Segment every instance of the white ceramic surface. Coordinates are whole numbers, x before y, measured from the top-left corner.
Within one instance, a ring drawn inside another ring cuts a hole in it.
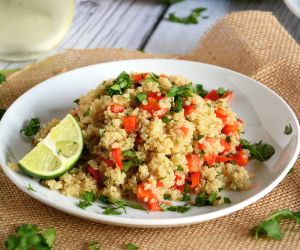
[[[8,177],[23,191],[34,198],[59,210],[84,218],[109,224],[137,227],[162,227],[182,225],[197,223],[209,220],[232,213],[260,199],[273,189],[284,178],[295,162],[299,153],[300,144],[299,135],[299,123],[294,113],[284,100],[271,90],[254,80],[235,72],[222,68],[210,65],[186,61],[150,59],[146,60],[133,60],[105,63],[77,69],[54,77],[36,86],[17,99],[6,112],[0,123],[0,163]],[[122,70],[162,73],[183,75],[195,83],[202,83],[208,89],[217,88],[221,86],[235,91],[231,105],[233,109],[246,124],[244,138],[254,142],[262,140],[271,144],[275,147],[276,153],[271,159],[262,164],[256,164],[252,162],[246,168],[255,175],[252,189],[242,192],[226,191],[222,194],[231,198],[231,204],[214,207],[194,207],[188,212],[183,214],[171,212],[154,212],[150,213],[129,208],[128,213],[117,216],[108,216],[101,214],[102,210],[97,203],[83,211],[74,205],[77,199],[65,196],[40,185],[37,181],[19,172],[15,172],[7,166],[7,162],[20,160],[25,153],[29,151],[31,147],[30,142],[21,136],[19,132],[25,122],[34,117],[40,117],[42,124],[54,118],[63,118],[74,105],[73,100],[84,94],[89,90],[95,87],[103,80],[117,76]],[[289,122],[293,128],[293,132],[290,136],[283,133],[285,127]],[[26,189],[30,183],[37,192],[31,192]]]
[[[291,11],[292,12],[299,18],[300,18],[300,0],[284,0],[284,1],[287,6]]]

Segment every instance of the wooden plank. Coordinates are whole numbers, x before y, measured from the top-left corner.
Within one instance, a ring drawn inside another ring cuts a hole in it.
[[[55,49],[50,53],[53,54],[68,48],[84,48],[107,47],[111,47],[137,49],[145,42],[145,39],[152,30],[161,15],[167,7],[159,3],[155,0],[149,0],[145,1],[133,0],[77,0],[76,5],[76,13],[71,27],[63,42]],[[8,68],[23,67],[31,62],[10,63],[4,62],[0,62],[0,68]]]
[[[246,0],[241,1],[239,0],[220,0],[216,1],[206,0],[198,1],[200,0],[194,0],[190,1],[188,0],[171,6],[164,17],[167,17],[171,12],[176,12],[178,16],[184,16],[189,14],[191,9],[198,7],[207,7],[208,9],[204,14],[210,17],[207,19],[200,19],[198,25],[185,25],[174,23],[164,20],[162,20],[145,46],[145,51],[155,53],[163,53],[182,54],[190,52],[195,46],[205,31],[219,19],[229,12],[233,11],[246,10],[250,9],[255,10],[259,10],[272,11],[277,18],[296,40],[300,43],[300,20],[290,12],[282,1],[266,0],[256,0],[258,1]]]

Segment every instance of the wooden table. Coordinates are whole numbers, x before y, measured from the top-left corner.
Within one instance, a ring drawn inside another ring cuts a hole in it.
[[[67,48],[85,48],[108,47],[135,49],[142,49],[147,52],[160,53],[186,53],[192,50],[200,38],[207,29],[219,19],[228,13],[233,11],[248,10],[260,10],[273,12],[274,14],[293,37],[299,42],[300,40],[300,20],[289,11],[282,0],[187,0],[170,6],[161,4],[162,0],[76,0],[76,11],[72,26],[64,40],[51,54],[61,51]],[[164,19],[172,12],[176,12],[178,16],[184,16],[189,14],[191,9],[204,6],[208,10],[202,14],[210,17],[206,19],[200,19],[199,24],[195,25],[186,25],[170,22]],[[16,68],[23,67],[31,62],[14,63],[0,62],[0,68]]]

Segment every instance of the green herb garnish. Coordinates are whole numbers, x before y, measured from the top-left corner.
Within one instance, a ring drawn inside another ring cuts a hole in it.
[[[207,10],[207,8],[205,8],[199,7],[201,8],[197,8],[193,9],[189,15],[185,17],[180,17],[176,16],[176,13],[170,13],[167,19],[169,21],[184,24],[198,24],[198,17],[200,17],[203,11]]]
[[[141,102],[147,99],[147,94],[143,93],[137,93],[136,97],[139,103],[143,103]]]
[[[192,84],[186,84],[188,85],[178,86],[173,86],[166,95],[166,97],[174,97],[174,105],[171,109],[172,112],[179,112],[181,111],[183,106],[183,102],[182,98],[186,97],[190,97],[193,95],[194,91]]]
[[[294,212],[288,209],[282,209],[284,210],[279,210],[274,212],[265,220],[257,226],[252,229],[251,232],[255,237],[257,239],[263,236],[266,236],[276,240],[280,240],[283,238],[283,234],[280,228],[280,221],[283,219],[289,219],[294,220],[299,226],[300,224],[300,211]]]
[[[251,157],[252,158],[262,162],[269,159],[275,152],[275,150],[273,146],[269,144],[265,143],[261,143],[263,142],[261,141],[258,143],[251,144],[251,143],[244,139],[243,140],[242,138],[241,143],[244,149],[248,149],[250,151]]]
[[[138,250],[139,248],[139,247],[132,243],[128,243],[127,245],[126,243],[126,250]]]
[[[217,89],[217,93],[220,97],[225,96],[223,95],[229,91],[226,90],[222,87],[221,87]]]
[[[159,76],[153,73],[150,73],[146,76],[148,77],[144,80],[147,82],[158,82]]]
[[[31,119],[29,123],[22,129],[20,130],[20,134],[21,133],[27,137],[32,137],[37,134],[37,133],[40,129],[40,122],[38,118],[35,118]]]
[[[183,171],[183,169],[181,165],[178,165],[177,167],[177,171]]]
[[[81,200],[75,205],[79,207],[79,208],[83,209],[83,210],[90,206],[95,202],[96,198],[95,194],[93,192],[89,192],[88,191],[84,192],[84,193],[80,195]]]
[[[123,164],[123,168],[122,171],[126,173],[128,170],[134,167],[137,167],[142,163],[141,160],[138,159],[136,155],[136,152],[132,150],[122,151],[123,160],[122,163]]]
[[[103,209],[105,210],[102,212],[102,214],[107,215],[119,215],[123,214],[119,211],[119,208],[115,207],[109,207],[99,206]]]
[[[191,198],[189,194],[185,192],[184,191],[181,201],[190,201]]]
[[[231,202],[230,198],[226,197],[223,198],[225,204],[230,204]]]
[[[201,192],[195,199],[195,206],[201,207],[204,206],[209,206],[213,205],[214,202],[219,198],[217,193],[216,192],[212,192],[210,195],[205,192]]]
[[[4,74],[0,73],[0,85],[4,83],[6,80],[6,76]]]
[[[123,71],[113,82],[113,85],[109,87],[106,91],[106,93],[110,96],[116,95],[120,95],[124,94],[125,90],[131,86],[132,82],[130,78],[129,74]]]
[[[79,101],[79,99],[75,99],[73,102],[77,104],[79,104],[80,99]]]
[[[162,3],[166,5],[170,5],[184,1],[186,0],[162,0]]]
[[[22,225],[16,228],[16,233],[11,235],[7,238],[5,242],[5,246],[7,250],[14,250],[18,249],[22,250],[29,249],[39,249],[48,250],[52,249],[53,244],[55,240],[56,234],[56,232],[54,228],[48,228],[42,231],[35,225],[29,224],[22,224]]]
[[[174,212],[183,213],[188,212],[186,211],[190,210],[191,207],[186,204],[183,206],[169,206],[164,204],[160,204],[161,209],[165,211],[170,211]]]
[[[202,84],[197,84],[195,88],[195,92],[200,96],[203,98],[208,94],[208,93],[209,92],[204,89]]]
[[[98,242],[94,241],[91,241],[88,245],[88,250],[101,250],[101,247],[100,247]]]
[[[0,109],[0,122],[3,116],[6,111],[6,109]]]
[[[163,116],[165,117],[162,117],[162,122],[163,122],[167,124],[173,120],[171,118],[170,120],[167,116]]]
[[[27,189],[29,191],[37,192],[36,191],[33,187],[32,187],[30,183],[29,182]]]
[[[291,126],[291,124],[287,124],[289,125],[286,125],[284,132],[284,134],[289,135],[293,132],[293,130]]]
[[[229,143],[231,143],[231,137],[230,136],[226,136],[226,137],[225,141]]]

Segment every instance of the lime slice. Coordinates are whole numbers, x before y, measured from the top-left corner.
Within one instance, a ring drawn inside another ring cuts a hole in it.
[[[81,154],[83,147],[83,139],[80,127],[76,120],[69,113],[60,123],[55,126],[45,138],[38,143],[38,145],[22,158],[19,162],[19,167],[31,176],[41,179],[49,179],[58,177],[62,175],[72,167],[78,160]]]

